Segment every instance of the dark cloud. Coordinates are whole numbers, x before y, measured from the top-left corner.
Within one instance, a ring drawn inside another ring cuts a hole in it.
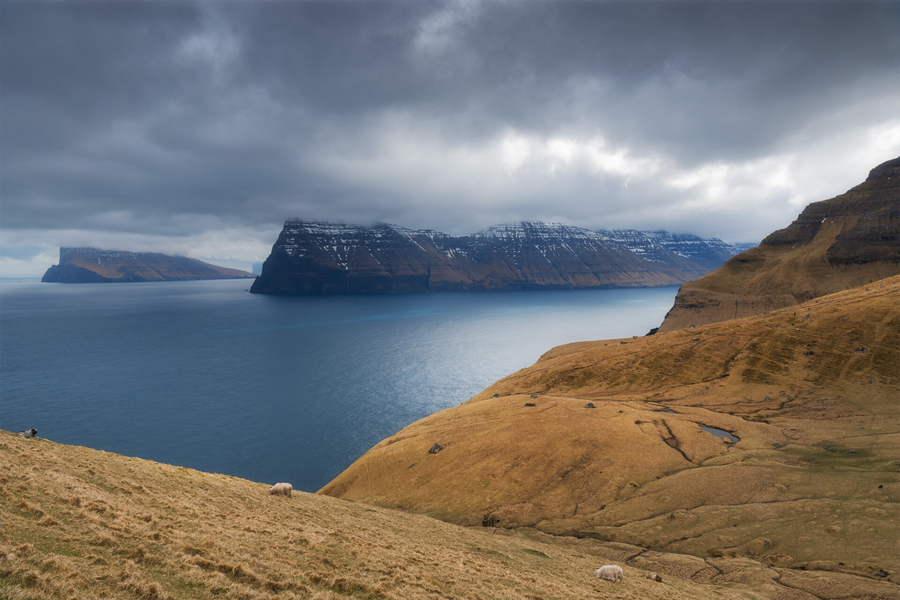
[[[292,216],[366,222],[381,220],[463,233],[501,221],[553,219],[591,227],[663,228],[752,241],[785,224],[807,202],[834,195],[860,181],[871,164],[900,154],[900,5],[892,1],[442,2],[39,2],[6,0],[0,7],[0,227],[6,236],[25,231],[50,246],[81,235],[84,244],[124,233],[148,236],[146,244],[195,239],[207,253],[217,230],[258,237]],[[257,239],[255,249],[273,241]]]

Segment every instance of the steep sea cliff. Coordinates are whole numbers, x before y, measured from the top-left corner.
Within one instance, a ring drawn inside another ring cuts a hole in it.
[[[493,226],[473,235],[456,237],[429,230],[412,230],[388,224],[362,227],[338,223],[287,221],[251,291],[255,293],[294,295],[538,289],[569,289],[674,286],[707,273],[738,252],[736,248],[716,239],[703,239],[696,236],[626,230],[595,231],[558,224],[532,223]]]
[[[147,253],[96,249],[87,247],[75,248],[62,247],[60,251],[60,260],[58,265],[51,266],[43,276],[42,281],[53,283],[99,283],[122,282],[175,281],[252,278],[252,274],[244,271],[217,266],[194,259],[181,256],[171,256],[158,253]]]

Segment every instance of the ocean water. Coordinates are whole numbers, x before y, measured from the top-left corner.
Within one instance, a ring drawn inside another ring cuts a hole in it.
[[[377,442],[426,415],[460,404],[495,381],[531,364],[554,345],[577,341],[642,335],[660,324],[678,288],[586,290],[299,298],[250,295],[247,280],[155,283],[74,285],[0,280],[0,429],[15,431],[37,428],[39,437],[267,483],[286,481],[305,492],[318,490]]]

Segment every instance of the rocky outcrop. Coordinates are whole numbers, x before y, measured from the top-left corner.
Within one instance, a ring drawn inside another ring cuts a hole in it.
[[[60,262],[47,270],[42,279],[43,282],[78,283],[138,282],[249,278],[254,276],[244,271],[216,266],[198,260],[180,256],[172,256],[156,253],[143,253],[120,251],[99,250],[94,248],[60,248]]]
[[[661,332],[752,315],[788,306],[827,294],[856,287],[900,273],[900,157],[873,168],[866,181],[837,197],[809,205],[791,225],[770,235],[757,246],[730,259],[718,270],[682,286],[671,309],[660,328]]]
[[[287,221],[250,292],[268,294],[339,294],[531,289],[564,289],[677,285],[711,271],[737,252],[719,239],[706,240],[690,235],[673,235],[665,232],[595,231],[558,224],[532,223],[493,226],[473,235],[456,237],[433,231],[412,230],[388,224],[361,227],[337,223]]]

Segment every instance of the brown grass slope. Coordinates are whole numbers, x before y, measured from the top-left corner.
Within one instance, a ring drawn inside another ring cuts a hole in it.
[[[436,599],[567,600],[572,598],[689,600],[694,599],[749,600],[770,597],[805,599],[734,559],[699,560],[683,556],[669,556],[662,584],[646,580],[642,567],[655,566],[652,555],[632,546],[549,536],[538,532],[463,528],[427,517],[298,492],[291,498],[268,495],[268,485],[113,454],[0,432],[0,598],[7,600],[38,599],[315,599]],[[610,562],[624,565],[625,581],[617,585],[593,578],[593,569]],[[740,574],[741,581],[722,586],[715,582],[729,580],[721,573]],[[766,586],[788,590],[788,595],[766,596]],[[689,575],[708,583],[700,584],[684,580]]]
[[[895,277],[767,314],[640,338],[571,344],[550,350],[534,365],[505,378],[462,405],[425,418],[378,444],[320,492],[325,494],[428,513],[453,522],[477,525],[488,514],[505,527],[529,526],[554,534],[585,535],[695,556],[754,559],[776,570],[784,582],[819,598],[900,597],[900,479],[900,277]],[[700,428],[704,425],[729,431],[741,440],[733,446]],[[427,453],[435,442],[444,447],[438,454]],[[804,570],[818,572],[814,586]]]
[[[770,235],[758,246],[732,258],[716,271],[682,286],[670,311],[660,328],[662,332],[762,313],[900,274],[900,157],[873,168],[865,182],[837,197],[809,205],[791,225]]]

